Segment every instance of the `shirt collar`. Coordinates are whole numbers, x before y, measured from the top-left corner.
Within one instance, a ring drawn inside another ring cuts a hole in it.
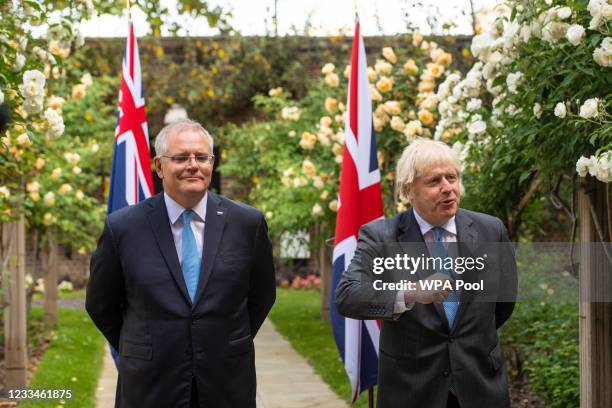
[[[435,228],[423,218],[419,215],[415,208],[413,210],[414,216],[419,226],[421,233],[423,236],[432,229]],[[455,216],[452,216],[442,227],[444,230],[456,236],[457,234],[456,224],[455,220]]]
[[[164,199],[166,206],[169,219],[173,226],[181,216],[186,209],[172,199],[165,191],[164,193]],[[205,222],[207,204],[208,194],[207,191],[204,196],[192,209],[201,220]]]

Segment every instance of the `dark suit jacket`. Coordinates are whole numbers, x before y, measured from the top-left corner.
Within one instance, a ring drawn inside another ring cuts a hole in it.
[[[264,218],[259,211],[208,192],[202,260],[199,283],[193,304],[189,298],[175,246],[162,193],[148,199],[137,205],[112,213],[107,217],[104,230],[91,260],[91,274],[87,289],[86,308],[93,321],[110,343],[121,355],[118,386],[118,406],[131,408],[164,407],[189,407],[192,376],[196,377],[199,401],[202,407],[255,407],[256,384],[253,339],[275,301],[275,278],[271,246]]]
[[[408,407],[445,408],[451,380],[462,408],[510,407],[504,360],[496,329],[506,321],[513,311],[517,284],[515,260],[511,244],[490,245],[490,243],[509,243],[505,227],[499,219],[483,214],[461,209],[456,214],[459,256],[479,257],[485,251],[490,252],[487,261],[485,284],[488,288],[486,298],[480,298],[478,292],[462,292],[460,305],[452,328],[448,329],[448,323],[441,304],[415,304],[413,308],[398,316],[393,314],[397,291],[372,291],[372,282],[381,275],[373,275],[368,259],[378,256],[393,256],[399,243],[410,243],[414,251],[428,253],[412,209],[393,218],[371,222],[361,228],[356,253],[350,265],[338,284],[335,296],[336,307],[342,315],[357,319],[382,319],[379,349],[379,379],[378,408]],[[463,280],[477,282],[482,278],[476,272],[466,272]]]

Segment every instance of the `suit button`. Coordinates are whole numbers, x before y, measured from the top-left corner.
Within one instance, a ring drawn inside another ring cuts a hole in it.
[[[453,343],[455,339],[451,336],[452,337],[449,337],[448,341],[450,342],[448,343]]]
[[[445,377],[449,376],[450,373],[449,370],[444,370],[443,372],[443,376]]]

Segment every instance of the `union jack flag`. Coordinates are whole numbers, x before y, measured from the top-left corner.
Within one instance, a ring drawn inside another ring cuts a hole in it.
[[[133,205],[151,196],[153,192],[153,185],[150,164],[149,136],[146,118],[144,93],[142,85],[141,68],[137,43],[132,24],[130,21],[125,53],[123,60],[119,97],[117,126],[115,132],[115,142],[109,193],[108,210],[109,214],[128,205]]]
[[[360,32],[359,22],[357,20],[352,49],[351,68],[345,125],[345,143],[339,189],[339,206],[337,216],[333,256],[332,299],[341,276],[351,262],[357,246],[358,231],[362,225],[384,216],[375,137],[372,124],[371,94],[367,74],[367,64],[364,44]],[[332,300],[331,305],[331,317],[334,336],[352,387],[352,396],[354,402],[361,391],[373,387],[377,382],[377,370],[380,327],[378,321],[364,321],[345,318],[339,315]]]

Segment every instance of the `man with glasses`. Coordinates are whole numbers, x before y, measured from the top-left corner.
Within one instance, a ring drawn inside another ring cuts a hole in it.
[[[271,246],[265,220],[259,211],[208,191],[214,162],[212,137],[199,123],[182,119],[163,128],[155,140],[155,168],[163,183],[164,192],[136,205],[113,213],[107,217],[104,230],[91,261],[91,274],[87,290],[86,308],[92,319],[113,347],[119,350],[120,362],[116,407],[255,407],[256,384],[253,339],[275,301],[275,279]]]

